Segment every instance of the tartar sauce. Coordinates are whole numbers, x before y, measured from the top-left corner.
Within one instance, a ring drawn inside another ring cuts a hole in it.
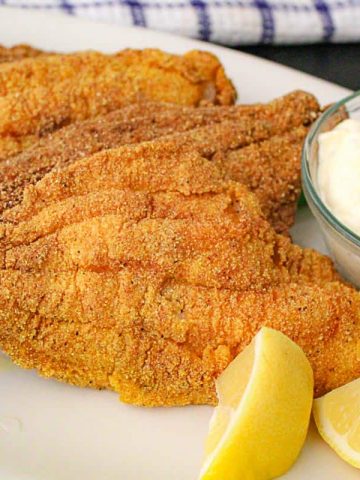
[[[332,213],[345,225],[356,234],[360,235],[360,121],[352,119],[346,119],[336,126],[333,130],[319,135],[319,149],[317,179],[320,196]]]

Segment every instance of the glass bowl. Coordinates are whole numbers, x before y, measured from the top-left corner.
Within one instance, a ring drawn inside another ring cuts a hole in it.
[[[318,138],[321,133],[331,130],[339,123],[346,118],[351,118],[360,119],[360,91],[359,91],[333,105],[318,119],[309,132],[304,144],[302,155],[302,182],[304,194],[310,208],[320,226],[328,248],[333,259],[338,269],[344,278],[348,280],[360,289],[360,236],[353,232],[339,220],[335,217],[322,200],[318,192],[317,178],[318,164]]]

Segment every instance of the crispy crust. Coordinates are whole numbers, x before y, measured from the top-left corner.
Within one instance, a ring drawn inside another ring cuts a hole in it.
[[[0,346],[21,366],[38,369],[41,374],[78,385],[112,389],[119,392],[123,401],[148,406],[215,402],[214,379],[249,341],[262,324],[278,328],[298,343],[306,352],[314,370],[316,396],[360,376],[360,361],[357,350],[360,328],[360,294],[341,283],[329,259],[311,250],[303,250],[273,231],[263,216],[255,196],[243,186],[226,180],[220,163],[169,139],[122,147],[78,162],[44,178],[47,192],[38,190],[23,222],[0,225],[0,248],[2,267],[0,271]]]
[[[289,239],[275,233],[267,218],[278,231],[286,231],[292,221],[299,188],[299,154],[307,128],[320,110],[315,98],[300,91],[266,105],[192,109],[156,103],[140,103],[93,120],[83,120],[124,105],[117,90],[121,86],[129,98],[174,101],[187,105],[210,103],[226,105],[234,101],[234,91],[215,57],[196,51],[177,58],[157,51],[125,51],[113,56],[90,53],[25,60],[0,67],[0,108],[0,127],[3,155],[26,148],[66,123],[82,121],[63,129],[0,165],[2,209],[17,205],[4,213],[0,228],[0,347],[24,368],[35,368],[43,375],[78,385],[116,390],[125,402],[147,406],[216,403],[214,381],[236,354],[244,348],[263,324],[283,331],[303,348],[314,369],[315,395],[320,395],[360,376],[359,340],[360,328],[360,295],[342,282],[329,259],[313,251],[292,245]],[[103,95],[100,100],[89,87],[94,84]],[[26,48],[17,55],[38,55]],[[171,78],[173,89],[163,80]]]
[[[194,51],[181,56],[168,54],[159,50],[147,49],[143,50],[125,50],[113,55],[107,55],[95,52],[86,52],[64,55],[45,55],[5,64],[0,67],[0,158],[22,151],[42,137],[66,125],[112,111],[138,101],[150,100],[176,103],[182,105],[216,104],[223,105],[233,104],[235,98],[235,91],[217,58],[209,53]]]
[[[25,44],[21,44],[11,47],[6,47],[0,44],[0,63],[7,63],[21,60],[27,58],[32,58],[46,54],[41,50],[37,49]]]
[[[267,217],[278,232],[286,232],[293,222],[296,204],[300,190],[300,150],[308,126],[318,114],[319,106],[314,97],[304,92],[294,92],[267,104],[209,108],[201,107],[197,109],[166,104],[149,103],[132,105],[98,118],[89,120],[66,127],[44,139],[30,149],[0,164],[0,212],[19,204],[26,186],[34,185],[53,169],[59,170],[79,159],[105,149],[171,135],[174,142],[189,145],[212,156],[221,151],[224,155],[224,166],[228,177],[246,184],[258,197]],[[269,137],[269,141],[258,142]]]

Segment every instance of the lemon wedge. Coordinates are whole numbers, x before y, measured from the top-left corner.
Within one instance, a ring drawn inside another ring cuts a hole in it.
[[[316,424],[321,435],[324,439],[338,454],[343,459],[355,467],[360,468],[360,378],[332,391],[314,401],[313,412]]]
[[[308,428],[313,398],[313,375],[311,367],[302,349],[279,331],[263,327],[248,347],[233,360],[217,380],[216,384],[219,403],[215,410],[210,423],[210,428],[205,447],[205,460],[200,475],[200,480],[267,480],[272,479],[286,472],[295,461],[303,445]]]

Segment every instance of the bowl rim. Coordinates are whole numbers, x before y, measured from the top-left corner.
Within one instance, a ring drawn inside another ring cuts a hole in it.
[[[334,114],[342,107],[353,100],[358,98],[360,101],[360,90],[357,91],[332,105],[315,121],[307,135],[302,149],[301,170],[303,188],[305,196],[309,195],[314,205],[330,226],[334,229],[343,237],[351,243],[360,248],[360,235],[358,235],[339,220],[330,210],[325,204],[318,193],[315,187],[312,179],[308,160],[310,148],[317,136],[322,125]]]

